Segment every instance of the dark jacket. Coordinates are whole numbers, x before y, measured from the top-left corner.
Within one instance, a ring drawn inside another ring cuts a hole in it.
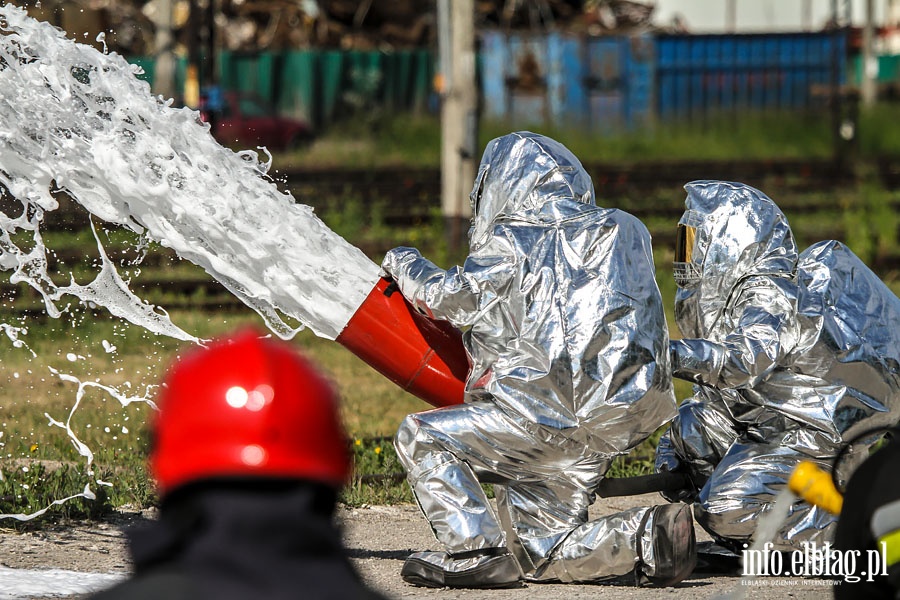
[[[835,533],[834,547],[841,551],[855,551],[859,553],[857,561],[859,565],[857,571],[863,570],[869,563],[869,552],[881,551],[873,526],[873,517],[878,509],[900,502],[900,480],[897,476],[900,459],[900,430],[895,429],[891,441],[868,458],[853,474],[847,484],[843,505]],[[900,599],[900,562],[877,568],[878,575],[862,577],[857,583],[844,581],[833,589],[838,600],[851,600],[872,599],[891,600]],[[897,547],[888,550],[888,555],[897,556]],[[900,521],[893,523],[900,530]]]
[[[195,483],[174,491],[163,503],[158,521],[130,533],[129,540],[135,571],[131,579],[94,596],[94,600],[285,599],[383,600],[382,596],[366,588],[350,563],[333,520],[336,492],[318,484],[254,480],[239,482],[213,482]]]

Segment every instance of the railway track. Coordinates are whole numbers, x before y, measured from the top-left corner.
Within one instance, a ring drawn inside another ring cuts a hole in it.
[[[167,311],[194,310],[224,312],[239,312],[247,309],[246,305],[212,278],[197,278],[174,281],[138,281],[131,285],[132,290],[140,296],[146,298],[146,291],[154,289],[160,289],[171,295],[176,295],[178,299],[148,300],[162,307]],[[0,296],[8,298],[15,294],[26,300],[11,306],[0,307],[0,322],[3,316],[14,316],[40,320],[49,318],[37,294],[28,289],[18,288],[7,283],[0,285]],[[869,265],[879,276],[895,279],[900,275],[900,255],[889,255],[874,258]],[[95,316],[102,316],[106,312],[98,310],[91,310]],[[654,244],[661,243],[655,237]],[[822,239],[833,239],[824,235]]]
[[[739,181],[755,186],[778,198],[817,192],[828,192],[854,185],[858,180],[852,169],[833,160],[821,158],[735,161],[674,161],[631,164],[591,163],[585,165],[594,182],[597,197],[601,204],[623,208],[642,218],[655,215],[664,216],[680,214],[684,183],[699,179],[714,179]],[[440,209],[440,174],[437,168],[407,167],[389,167],[376,169],[362,168],[273,170],[272,177],[298,201],[313,207],[322,215],[345,210],[354,203],[370,213],[376,209],[385,225],[410,225],[429,220]],[[59,209],[45,215],[45,230],[74,230],[88,226],[88,214],[61,194]],[[879,181],[888,189],[900,189],[900,159],[885,158],[872,162]],[[0,199],[0,210],[15,210],[8,199]]]
[[[740,181],[767,191],[773,195],[793,195],[832,191],[855,184],[858,179],[850,169],[830,159],[782,159],[745,161],[674,161],[631,164],[593,163],[584,165],[592,178],[599,204],[624,208],[639,217],[680,215],[683,209],[683,184],[700,179]],[[330,210],[341,210],[350,202],[357,202],[367,206],[378,205],[387,225],[402,225],[428,219],[440,206],[440,174],[437,168],[382,168],[377,170],[361,169],[341,169],[285,170],[273,174],[298,201],[312,206],[325,215]],[[883,159],[877,163],[882,180],[894,188],[900,188],[900,162]]]
[[[624,209],[649,222],[655,247],[670,247],[674,242],[674,229],[671,225],[683,212],[683,183],[697,179],[716,179],[742,181],[763,189],[775,198],[788,216],[815,214],[834,217],[824,229],[815,231],[815,239],[843,239],[845,235],[841,223],[842,206],[835,191],[852,188],[859,180],[850,170],[826,158],[752,161],[682,161],[628,165],[588,164],[586,168],[592,176],[599,203]],[[352,202],[357,210],[376,212],[386,225],[409,225],[425,223],[439,213],[440,177],[437,168],[396,168],[374,169],[334,169],[296,170],[271,173],[299,202],[310,204],[328,223],[329,212],[345,210]],[[239,310],[244,305],[210,277],[202,276],[168,281],[139,276],[131,286],[141,295],[161,291],[180,299],[158,302],[169,310],[186,309]],[[86,212],[62,194],[59,209],[46,215],[46,229],[76,231],[87,227],[89,218]],[[900,159],[881,158],[871,165],[885,189],[900,189]],[[179,260],[171,250],[160,248],[149,253],[140,265],[148,271],[163,269]],[[883,256],[872,260],[871,268],[883,276],[900,272],[900,256]],[[52,259],[62,265],[72,265],[87,260],[81,249],[55,249]],[[391,242],[357,243],[368,255],[377,257],[391,247]],[[40,316],[43,309],[39,307],[4,308],[0,311]],[[15,286],[0,283],[0,295],[9,298],[16,293]],[[0,210],[15,210],[9,198],[0,199]],[[900,199],[891,204],[895,210],[900,210]],[[19,295],[30,294],[19,286]]]

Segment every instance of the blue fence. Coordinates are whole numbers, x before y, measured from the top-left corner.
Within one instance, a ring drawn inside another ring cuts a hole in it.
[[[817,33],[669,36],[656,36],[656,53],[657,111],[661,118],[747,109],[795,109],[808,108],[825,102],[827,89],[832,85],[839,85],[846,81],[846,34],[838,31]]]
[[[527,35],[486,30],[480,34],[479,73],[484,116],[521,126],[549,124],[586,126],[599,131],[638,127],[654,118],[673,119],[737,110],[791,110],[811,108],[827,102],[829,87],[847,82],[847,34],[840,30],[832,32],[778,34],[583,36],[555,33]],[[306,50],[255,54],[222,53],[217,60],[220,81],[225,88],[252,91],[285,112],[305,117],[319,127],[348,116],[362,102],[389,111],[421,110],[433,105],[434,52],[422,50],[386,53],[375,51]],[[153,80],[152,60],[135,58],[146,69],[146,79]],[[184,84],[184,60],[177,73],[178,85]]]
[[[747,109],[806,109],[825,102],[828,86],[842,84],[847,78],[846,34],[842,31],[798,34],[613,36],[596,38],[555,34],[529,36],[486,31],[482,39],[482,85],[486,116],[521,123],[578,123],[596,128],[635,127],[655,115],[663,119]]]
[[[651,36],[589,38],[559,34],[534,36],[487,32],[482,35],[481,83],[486,117],[507,120],[522,124],[561,123],[576,123],[605,129],[631,125],[647,119],[652,115],[654,42]]]

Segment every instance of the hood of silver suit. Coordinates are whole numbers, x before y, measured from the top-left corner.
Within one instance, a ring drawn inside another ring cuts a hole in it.
[[[794,277],[798,258],[798,252],[791,230],[783,213],[769,197],[762,192],[745,184],[717,181],[695,181],[686,185],[686,210],[679,222],[697,228],[690,271],[696,275],[688,282],[682,282],[676,293],[675,306],[676,323],[684,337],[718,339],[717,330],[730,291],[742,280],[758,275]]]
[[[593,184],[578,159],[563,145],[549,138],[529,132],[516,132],[491,141],[486,147],[470,197],[472,203],[473,223],[469,233],[470,245],[474,250],[481,247],[488,239],[495,224],[507,220],[520,220],[547,223],[565,219],[578,209],[571,203],[595,205]]]

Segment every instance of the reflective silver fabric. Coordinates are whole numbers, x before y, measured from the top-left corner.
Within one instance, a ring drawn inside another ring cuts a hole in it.
[[[687,184],[687,210],[682,220],[698,228],[690,271],[700,276],[679,283],[675,309],[677,324],[686,339],[671,341],[673,375],[697,383],[694,397],[680,406],[679,414],[657,449],[657,469],[687,468],[699,487],[697,518],[711,533],[734,546],[750,540],[759,514],[767,509],[800,459],[812,460],[826,468],[844,442],[871,427],[895,423],[900,415],[900,301],[847,247],[836,241],[819,242],[798,255],[788,223],[773,201],[761,192],[743,184],[707,181]],[[782,528],[778,545],[784,548],[798,547],[802,541],[832,536],[834,518],[799,502]],[[845,478],[874,440],[867,439],[856,445],[840,471]]]
[[[579,162],[562,144],[524,131],[493,140],[486,149],[471,197],[475,216],[470,234],[470,253],[463,266],[444,271],[410,248],[396,248],[386,255],[382,268],[396,280],[403,295],[425,314],[447,320],[463,331],[463,340],[472,364],[466,387],[466,405],[410,415],[398,431],[397,446],[418,501],[441,543],[452,553],[494,546],[510,546],[530,578],[593,579],[630,572],[636,566],[636,536],[646,509],[585,525],[593,491],[614,456],[625,453],[674,416],[675,407],[668,362],[668,336],[660,295],[655,282],[649,233],[638,220],[624,212],[596,207],[591,181]],[[495,482],[500,515],[493,514],[478,482]],[[652,573],[653,556],[642,556],[649,569]],[[559,557],[559,569],[550,564]]]
[[[591,493],[609,467],[609,459],[549,428],[510,416],[494,404],[482,400],[408,416],[399,429],[395,445],[416,497],[437,538],[451,555],[486,548],[507,547],[514,553],[527,577],[536,580],[584,581],[631,573],[640,559],[651,576],[656,564],[648,527],[639,527],[649,509],[641,508],[587,522],[587,510],[594,497]],[[493,482],[498,513],[494,511],[480,484]],[[644,553],[638,557],[636,537],[642,533]],[[472,558],[458,569],[471,568]]]

